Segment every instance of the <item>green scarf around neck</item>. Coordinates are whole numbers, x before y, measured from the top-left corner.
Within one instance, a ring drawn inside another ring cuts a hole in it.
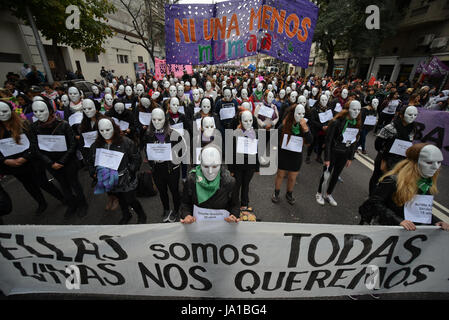
[[[299,135],[300,133],[300,123],[296,123],[298,124],[294,124],[292,127],[292,133],[295,135]]]
[[[432,186],[433,180],[432,182],[432,178],[421,178],[418,182],[418,187],[422,192],[424,195],[428,193],[428,192]]]
[[[357,119],[353,119],[351,120],[347,119],[345,125],[343,129],[342,134],[344,134],[348,126],[348,124],[354,125],[353,126],[357,124]]]
[[[258,100],[261,100],[263,96],[263,92],[262,91],[260,92],[256,90],[255,89],[254,94]]]
[[[220,171],[217,177],[212,181],[208,181],[204,176],[201,169],[201,166],[198,166],[190,172],[196,173],[196,189],[198,201],[199,205],[200,204],[206,201],[212,197],[220,187]]]

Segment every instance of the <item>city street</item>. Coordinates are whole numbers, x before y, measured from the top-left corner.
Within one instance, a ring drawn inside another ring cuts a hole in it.
[[[252,181],[250,193],[250,204],[255,210],[257,217],[264,222],[270,222],[341,225],[357,225],[359,221],[358,208],[368,196],[368,182],[371,176],[371,167],[376,154],[374,148],[374,137],[371,132],[367,138],[368,154],[363,156],[358,155],[350,168],[344,170],[341,176],[343,183],[339,182],[334,193],[334,197],[339,207],[333,208],[328,205],[322,207],[315,202],[315,196],[322,168],[320,164],[313,160],[310,166],[304,163],[294,193],[297,201],[294,206],[289,205],[285,198],[285,183],[281,191],[281,202],[276,205],[271,202],[271,195],[273,191],[274,177],[256,175]],[[77,217],[65,221],[63,217],[65,208],[50,196],[46,195],[49,206],[46,212],[40,217],[33,216],[36,205],[33,201],[25,192],[22,186],[14,179],[9,179],[4,185],[5,189],[9,192],[13,201],[14,208],[12,213],[4,218],[5,224],[71,225],[100,225],[117,224],[121,217],[120,209],[113,212],[106,212],[104,208],[106,201],[106,195],[94,196],[91,187],[91,180],[86,171],[82,170],[80,175],[89,203],[89,214],[82,219]],[[443,166],[438,185],[440,193],[435,199],[438,204],[435,207],[446,221],[449,221],[449,199],[446,194],[449,187],[449,173],[448,168]],[[161,223],[162,206],[158,196],[150,198],[139,198],[148,216],[148,223]],[[449,299],[449,294],[425,293],[394,294],[383,295],[381,299]],[[46,298],[50,299],[55,295],[31,295],[35,298]],[[348,299],[346,296],[331,299]],[[134,216],[131,223],[135,223],[137,218]],[[70,297],[67,295],[57,295],[57,297]],[[18,297],[10,296],[13,300]],[[141,297],[147,299],[152,297]]]

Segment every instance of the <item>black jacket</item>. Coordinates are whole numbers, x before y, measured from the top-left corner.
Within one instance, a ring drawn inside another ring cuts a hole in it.
[[[354,157],[357,145],[357,142],[360,137],[360,128],[355,142],[347,147],[345,143],[343,143],[343,136],[342,132],[347,119],[344,118],[340,118],[330,123],[326,134],[325,143],[324,157],[325,161],[330,161],[331,153],[345,154],[348,160],[354,160]],[[348,124],[347,128],[357,128],[354,125]]]
[[[184,185],[184,189],[182,197],[182,201],[180,209],[180,214],[182,219],[189,215],[193,215],[194,205],[203,208],[220,210],[226,210],[238,218],[240,217],[239,200],[238,198],[233,197],[233,191],[235,184],[235,179],[231,176],[229,171],[222,166],[220,174],[220,187],[211,198],[199,205],[196,190],[196,173],[192,172],[188,174],[187,180]]]
[[[22,133],[25,134],[28,139],[30,143],[30,148],[18,154],[11,155],[6,157],[0,152],[0,165],[3,165],[3,162],[7,159],[17,159],[22,157],[28,161],[32,159],[31,137],[30,136],[30,125],[28,121],[26,121],[22,120],[24,125],[24,129]],[[12,138],[12,136],[11,131],[9,131],[5,129],[3,136],[0,137],[0,139],[3,139]]]
[[[56,118],[50,127],[43,127],[39,121],[34,122],[31,126],[30,142],[31,144],[33,154],[49,168],[52,164],[56,162],[63,165],[76,158],[75,156],[77,145],[74,133],[67,121]],[[52,152],[41,150],[38,145],[38,135],[61,135],[65,136],[67,147],[67,151],[63,152]]]
[[[113,118],[115,118],[120,121],[125,121],[129,123],[129,128],[131,132],[128,134],[125,135],[134,141],[138,136],[139,132],[139,125],[138,121],[135,116],[135,112],[126,109],[120,114],[117,113],[113,107],[112,109],[106,112],[105,116]]]

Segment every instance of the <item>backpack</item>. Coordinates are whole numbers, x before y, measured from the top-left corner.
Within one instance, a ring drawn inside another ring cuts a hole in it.
[[[154,183],[151,171],[144,171],[137,174],[138,184],[136,191],[137,197],[152,197],[157,195],[157,190]]]

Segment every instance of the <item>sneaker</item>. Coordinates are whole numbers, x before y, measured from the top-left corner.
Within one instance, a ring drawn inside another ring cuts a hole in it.
[[[324,198],[323,198],[321,193],[317,193],[316,196],[316,202],[321,205],[324,206],[325,204]]]
[[[370,296],[374,299],[379,300],[380,299],[380,295],[374,294],[370,294]]]
[[[338,180],[339,182],[344,183],[344,181],[339,175]]]
[[[347,297],[348,297],[352,300],[357,301],[358,299],[358,297],[356,296],[351,295],[347,295]]]
[[[280,198],[278,194],[277,197],[275,193],[273,193],[272,198],[271,198],[273,203],[278,203],[280,202]]]
[[[170,211],[170,213],[168,217],[169,222],[172,223],[176,222],[176,221],[178,217],[177,210],[176,212],[174,211]]]
[[[172,214],[172,210],[164,210],[163,218],[163,222],[166,223],[167,223],[171,220],[169,220],[169,216]]]
[[[286,195],[286,198],[288,202],[290,205],[294,205],[296,201],[296,199],[291,195],[290,197],[287,193]]]
[[[362,147],[360,145],[357,150],[362,150]]]
[[[337,207],[338,204],[337,203],[333,197],[331,196],[333,195],[328,195],[327,194],[326,199],[329,203],[331,206],[336,207]]]

